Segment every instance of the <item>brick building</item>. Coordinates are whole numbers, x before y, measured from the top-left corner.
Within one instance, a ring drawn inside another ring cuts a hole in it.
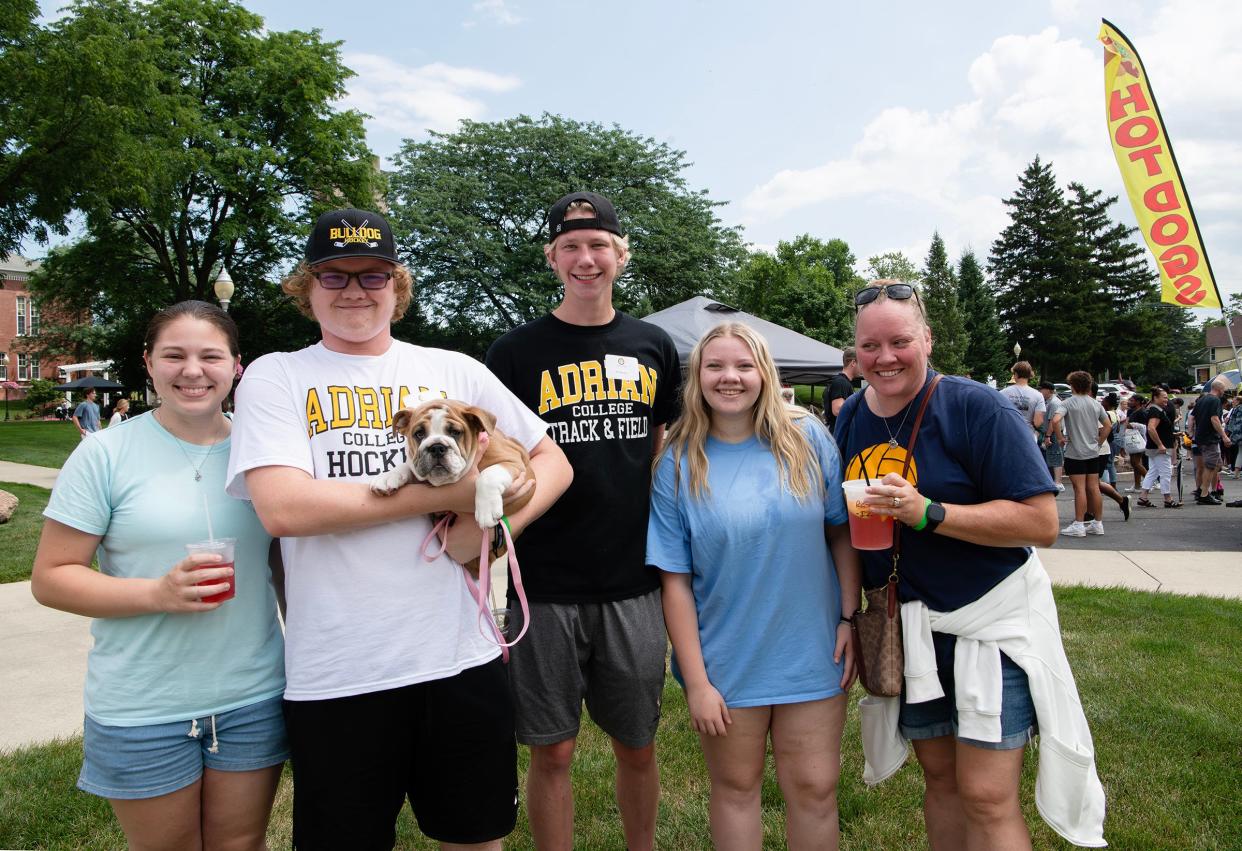
[[[41,359],[27,352],[21,344],[24,339],[38,335],[40,322],[39,310],[28,288],[29,274],[39,265],[16,255],[0,256],[0,383],[13,382],[18,386],[9,388],[9,401],[23,399],[31,381],[42,378],[60,382],[62,378],[57,368],[70,358]]]

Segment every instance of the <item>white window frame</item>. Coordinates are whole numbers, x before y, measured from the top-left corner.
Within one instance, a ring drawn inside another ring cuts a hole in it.
[[[38,307],[33,298],[31,298],[29,306],[29,336],[39,336],[40,316]],[[36,362],[36,373],[37,371],[37,360]]]
[[[18,355],[18,381],[28,381],[28,355],[20,353]]]
[[[16,298],[16,336],[26,336],[27,330],[27,297],[19,295]]]
[[[30,361],[30,380],[39,380],[41,377],[41,367],[38,356],[33,356]]]
[[[8,380],[8,375],[7,352],[0,352],[0,381],[4,381]]]

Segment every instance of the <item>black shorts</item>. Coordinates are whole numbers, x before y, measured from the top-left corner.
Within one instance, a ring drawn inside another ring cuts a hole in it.
[[[1098,474],[1099,465],[1098,456],[1090,459],[1079,459],[1065,458],[1064,465],[1064,470],[1067,475],[1094,475]]]
[[[518,790],[514,717],[505,668],[499,658],[448,678],[373,693],[316,701],[284,701],[294,776],[293,848],[298,849],[392,849],[395,842],[395,822],[407,796],[422,833],[441,842],[467,844],[491,841],[508,835],[516,825]]]

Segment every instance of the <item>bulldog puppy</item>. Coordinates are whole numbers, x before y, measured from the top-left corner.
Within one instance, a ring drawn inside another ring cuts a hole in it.
[[[474,465],[481,444],[485,442],[478,460],[479,475],[476,481],[475,520],[485,530],[495,527],[505,512],[502,496],[521,471],[532,481],[534,474],[528,453],[522,445],[497,430],[494,416],[489,411],[454,400],[433,400],[412,408],[406,407],[396,413],[393,422],[394,433],[405,434],[407,461],[373,480],[370,487],[376,494],[389,495],[412,480],[439,486],[456,482]],[[509,510],[518,510],[530,500],[533,493],[529,491],[510,504]],[[479,437],[485,433],[488,439],[482,442]]]

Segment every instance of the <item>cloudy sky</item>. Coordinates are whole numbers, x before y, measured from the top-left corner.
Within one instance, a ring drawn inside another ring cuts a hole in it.
[[[722,202],[725,222],[743,225],[747,241],[765,248],[803,233],[846,240],[862,262],[873,254],[899,249],[921,263],[933,230],[941,232],[953,258],[970,246],[983,258],[1007,219],[1002,201],[1016,190],[1018,175],[1037,154],[1052,163],[1062,187],[1073,179],[1122,197],[1114,215],[1134,224],[1108,141],[1104,115],[1100,17],[1107,17],[1135,43],[1151,78],[1222,292],[1242,292],[1242,98],[1242,4],[1234,0],[1051,0],[831,3],[820,0],[641,0],[604,4],[558,0],[374,0],[364,3],[317,0],[244,0],[272,29],[317,28],[342,43],[347,64],[356,71],[346,104],[369,113],[369,144],[384,158],[394,154],[403,138],[424,138],[428,130],[451,130],[461,118],[488,120],[546,112],[623,127],[687,151],[690,183]]]

